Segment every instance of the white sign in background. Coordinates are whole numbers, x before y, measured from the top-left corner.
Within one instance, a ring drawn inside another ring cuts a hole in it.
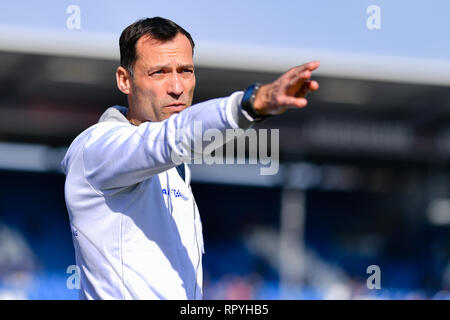
[[[436,0],[427,2],[400,0],[293,1],[289,0],[267,1],[248,0],[210,1],[205,0],[187,1],[176,0],[168,1],[131,0],[126,2],[101,0],[53,1],[48,0],[34,1],[17,0],[0,2],[0,50],[93,57],[111,59],[118,59],[118,39],[122,30],[135,20],[143,17],[162,16],[172,19],[189,31],[196,41],[196,63],[202,66],[281,72],[292,66],[313,59],[321,60],[322,64],[317,73],[331,76],[413,82],[446,85],[450,85],[450,43],[447,39],[450,28],[450,21],[447,17],[450,10],[450,1]]]

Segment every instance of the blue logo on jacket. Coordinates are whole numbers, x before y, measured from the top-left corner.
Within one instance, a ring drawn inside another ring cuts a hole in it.
[[[182,195],[179,189],[173,189],[167,188],[169,189],[163,188],[162,190],[162,194],[165,195],[169,195],[171,194],[175,196],[176,197],[181,197]]]

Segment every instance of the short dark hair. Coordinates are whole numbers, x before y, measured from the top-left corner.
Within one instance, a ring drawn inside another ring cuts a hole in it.
[[[191,36],[187,31],[171,20],[159,17],[155,17],[151,18],[147,18],[138,20],[124,29],[119,39],[120,53],[120,62],[121,66],[128,70],[133,77],[133,67],[137,58],[136,49],[136,43],[142,36],[147,35],[157,40],[164,41],[172,40],[179,33],[185,35],[189,40],[192,47],[192,54],[194,51],[194,42]]]

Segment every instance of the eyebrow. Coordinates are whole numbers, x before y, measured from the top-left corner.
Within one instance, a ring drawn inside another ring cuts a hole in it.
[[[169,68],[172,66],[169,64],[165,64],[167,65],[156,65],[147,69],[147,71],[159,70],[160,69]],[[178,66],[177,64],[177,69],[180,68],[189,68],[194,69],[194,65],[192,64],[179,64]]]

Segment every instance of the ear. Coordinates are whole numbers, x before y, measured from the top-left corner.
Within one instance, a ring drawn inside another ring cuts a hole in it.
[[[116,76],[117,86],[119,90],[125,94],[129,95],[131,88],[130,89],[131,80],[131,76],[129,72],[123,67],[119,66],[116,71]]]

